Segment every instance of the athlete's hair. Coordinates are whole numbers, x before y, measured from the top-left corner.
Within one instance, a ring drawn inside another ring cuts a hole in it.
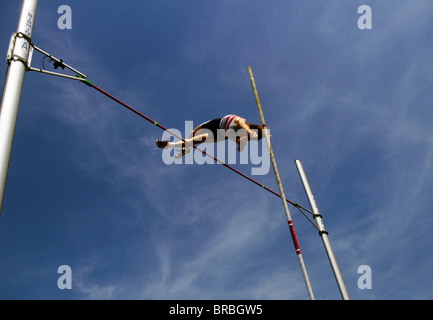
[[[251,128],[249,129],[256,130],[258,135],[258,136],[257,140],[261,140],[263,138],[263,134],[262,133],[263,127],[259,125],[255,124],[249,124],[247,125]]]

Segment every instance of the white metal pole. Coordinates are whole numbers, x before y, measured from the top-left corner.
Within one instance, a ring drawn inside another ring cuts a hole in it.
[[[278,186],[280,193],[280,195],[283,205],[293,242],[306,286],[308,294],[309,294],[310,300],[314,300],[314,296],[309,279],[303,258],[301,252],[297,239],[292,221],[281,181],[277,167],[276,161],[274,155],[271,145],[269,133],[265,123],[264,117],[255,82],[252,72],[251,67],[248,67],[251,82],[262,125],[264,129],[263,131],[268,147],[275,176]]]
[[[326,230],[322,220],[322,216],[320,214],[309,184],[304,171],[301,161],[298,158],[295,163],[305,191],[306,195],[308,199],[321,237],[336,280],[339,289],[343,300],[349,300],[349,296],[345,285],[339,268],[333,251],[328,237],[328,233]]]
[[[9,64],[2,95],[0,110],[0,211],[2,206],[13,140],[24,77],[31,48],[29,40],[32,34],[34,20],[37,4],[37,0],[23,0],[20,17],[16,34],[12,39],[8,54],[8,60]]]

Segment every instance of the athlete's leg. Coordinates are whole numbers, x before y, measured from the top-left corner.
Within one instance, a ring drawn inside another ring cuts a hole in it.
[[[187,148],[192,146],[193,145],[197,145],[202,143],[207,139],[208,135],[207,133],[203,133],[205,134],[196,135],[187,139],[174,142],[169,142],[163,147],[161,148],[174,148],[187,147]],[[157,145],[158,143],[159,139],[158,141],[157,139]]]
[[[210,121],[209,121],[198,126],[192,131],[187,139],[175,142],[161,141],[157,139],[156,143],[159,148],[179,148],[183,147],[188,148],[194,145],[194,146],[203,143],[212,143],[216,142],[215,137],[216,139],[215,133],[218,129],[219,119],[215,119]]]
[[[195,142],[199,142],[201,140],[205,140],[205,137],[201,135],[195,135],[196,132],[201,129],[201,125],[197,127],[196,127],[190,134],[188,139],[185,139],[185,141],[181,140],[176,142],[172,142],[166,141],[156,140],[156,143],[159,148],[179,148],[184,146],[185,144],[189,145],[198,144]]]

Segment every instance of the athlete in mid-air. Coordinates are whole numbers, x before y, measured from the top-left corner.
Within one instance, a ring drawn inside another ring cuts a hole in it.
[[[190,152],[190,146],[194,145],[198,145],[202,143],[214,143],[228,139],[235,141],[239,152],[243,150],[248,140],[258,140],[262,139],[262,126],[255,124],[247,123],[245,118],[230,114],[223,117],[207,121],[199,125],[192,131],[187,139],[175,142],[156,140],[156,145],[160,148],[182,148],[181,152],[174,157],[179,158]]]

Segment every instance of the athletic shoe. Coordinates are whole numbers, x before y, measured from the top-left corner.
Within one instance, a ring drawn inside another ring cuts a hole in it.
[[[156,140],[156,143],[157,147],[162,149],[166,147],[168,145],[169,141],[166,141]]]

